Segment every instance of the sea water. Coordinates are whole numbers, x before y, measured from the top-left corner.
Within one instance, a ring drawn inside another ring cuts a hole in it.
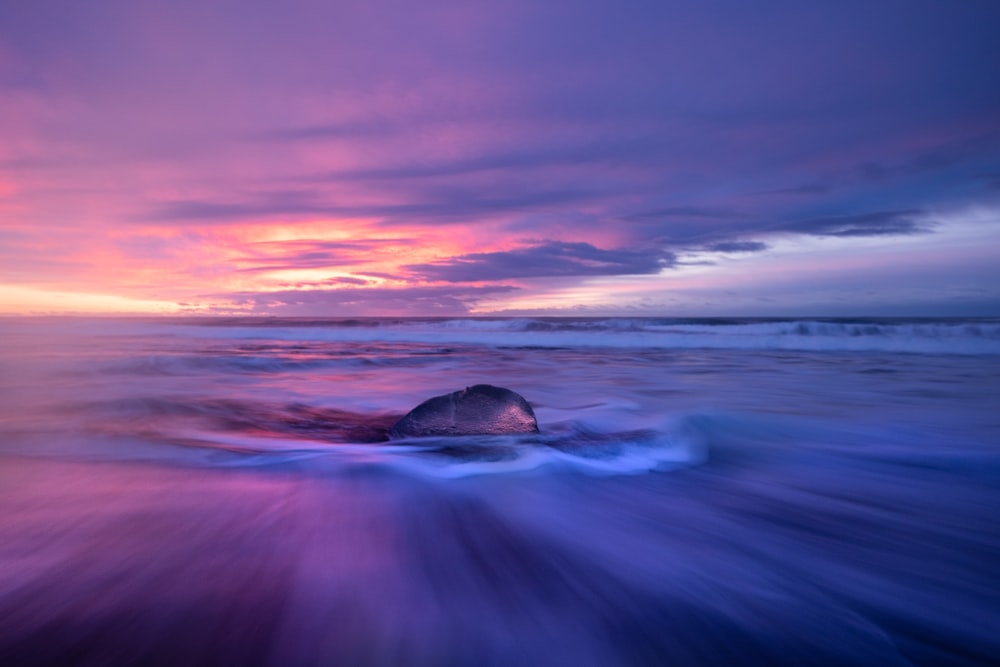
[[[0,665],[430,665],[1000,665],[1000,320],[366,319],[22,319],[0,320]],[[423,400],[481,382],[511,388],[533,404],[539,434],[385,441],[391,423]]]

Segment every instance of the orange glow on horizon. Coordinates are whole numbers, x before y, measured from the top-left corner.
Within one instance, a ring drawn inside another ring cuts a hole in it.
[[[961,263],[961,257],[985,261],[992,251],[987,241],[995,228],[991,209],[950,214],[948,233],[902,237],[889,247],[878,238],[775,236],[767,238],[768,250],[755,253],[680,252],[678,265],[655,274],[622,275],[497,277],[453,282],[426,279],[408,266],[452,260],[456,257],[529,248],[537,241],[502,233],[502,223],[384,226],[380,220],[355,218],[192,227],[153,225],[116,227],[99,234],[82,227],[54,228],[45,240],[21,227],[10,227],[12,247],[20,247],[25,261],[0,267],[0,313],[217,313],[266,312],[274,304],[309,300],[282,299],[281,293],[383,290],[404,292],[409,288],[433,288],[467,295],[468,313],[479,315],[518,310],[558,313],[592,309],[621,310],[665,307],[678,301],[694,303],[703,294],[736,295],[783,290],[793,295],[802,281],[839,281],[916,261],[929,268],[936,263]],[[336,303],[358,304],[366,299],[352,296]],[[45,275],[39,270],[48,255],[53,257]],[[374,295],[365,312],[378,308],[378,297]],[[501,287],[500,291],[476,293],[477,288]]]
[[[474,252],[493,252],[518,246],[498,243],[489,228],[404,226],[383,229],[372,219],[321,219],[291,223],[256,223],[194,229],[147,225],[95,235],[69,231],[64,269],[50,275],[45,281],[0,286],[0,314],[225,312],[241,309],[227,294],[257,293],[262,294],[291,291],[413,287],[433,285],[412,275],[406,265],[432,262]]]
[[[0,314],[9,315],[91,314],[133,313],[164,314],[191,312],[188,308],[174,302],[124,297],[120,295],[47,290],[23,287],[0,286]]]

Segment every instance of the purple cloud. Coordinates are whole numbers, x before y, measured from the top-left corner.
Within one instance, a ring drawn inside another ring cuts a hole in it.
[[[552,189],[540,185],[520,191],[496,193],[471,189],[448,188],[415,201],[404,201],[399,203],[342,205],[332,201],[323,201],[326,197],[319,192],[290,197],[257,196],[248,201],[224,202],[200,200],[184,200],[157,202],[135,220],[148,222],[197,223],[239,223],[256,220],[312,218],[319,216],[358,218],[381,218],[386,225],[402,225],[428,221],[451,224],[488,219],[494,216],[575,205],[595,199],[600,194],[582,188]]]
[[[399,315],[418,316],[452,316],[468,314],[470,308],[484,299],[517,291],[517,287],[504,285],[482,286],[424,286],[400,288],[368,287],[364,288],[308,289],[285,290],[266,292],[241,292],[212,295],[213,299],[225,299],[231,303],[230,308],[235,311],[290,316],[375,316],[389,312]]]
[[[766,243],[754,241],[723,241],[710,244],[704,247],[704,250],[711,252],[730,253],[752,253],[761,252],[765,250],[769,247]]]
[[[854,215],[834,216],[806,219],[780,225],[772,229],[817,236],[860,237],[870,237],[921,234],[931,232],[930,226],[918,219],[920,211],[912,210],[885,211]]]
[[[676,262],[673,253],[660,249],[645,252],[625,249],[604,250],[587,243],[550,242],[508,251],[469,254],[431,263],[411,265],[404,267],[423,279],[450,282],[469,282],[541,277],[654,274]]]
[[[242,245],[245,256],[238,260],[241,266],[240,271],[245,273],[308,269],[316,269],[354,266],[367,260],[387,246],[415,243],[412,239],[373,239],[343,242],[338,241],[302,239],[295,240],[255,242]],[[366,284],[366,280],[357,284]]]
[[[452,2],[260,0],[249,12],[233,3],[18,0],[0,4],[0,230],[19,233],[0,237],[0,273],[8,283],[81,285],[96,293],[121,293],[121,275],[136,276],[127,288],[136,294],[174,299],[218,291],[229,268],[240,271],[241,285],[267,280],[266,271],[339,267],[380,256],[380,244],[366,239],[374,224],[420,245],[453,233],[456,242],[421,248],[410,277],[449,283],[562,278],[652,274],[677,264],[674,252],[761,253],[774,236],[790,234],[912,241],[931,229],[920,212],[1000,208],[1000,86],[995,85],[1000,4],[980,1],[945,4],[902,0],[832,6],[780,0],[759,5],[736,0],[702,3],[520,0],[460,7]],[[327,226],[351,238],[343,243],[255,246],[241,240],[266,236],[238,233],[240,228]],[[233,266],[204,268],[222,239],[235,244]],[[482,246],[512,248],[526,238],[547,240],[509,251],[476,253]],[[402,275],[396,260],[364,265]],[[948,233],[951,218],[938,216],[934,232]],[[187,292],[175,296],[166,285],[183,283]]]

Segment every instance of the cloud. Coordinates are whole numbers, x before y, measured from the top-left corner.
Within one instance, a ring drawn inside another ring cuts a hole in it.
[[[894,160],[869,160],[860,164],[855,171],[855,177],[860,181],[878,183],[917,176],[925,173],[944,172],[962,164],[971,163],[978,158],[993,158],[1000,147],[1000,131],[994,130],[969,136],[965,136],[922,150],[917,149]]]
[[[931,232],[930,226],[920,220],[922,212],[917,210],[899,210],[897,211],[884,211],[862,214],[813,218],[788,223],[771,228],[772,230],[798,233],[815,236],[856,237],[872,237],[921,234]]]
[[[338,204],[321,200],[322,193],[305,193],[292,197],[286,196],[272,197],[265,194],[248,201],[226,202],[203,200],[180,200],[157,202],[135,218],[140,221],[157,222],[239,222],[255,220],[298,218],[309,216],[322,216],[356,218],[380,218],[384,224],[406,224],[415,221],[443,223],[459,223],[482,220],[494,215],[521,212],[580,203],[598,198],[603,194],[592,188],[553,188],[538,187],[533,190],[526,188],[518,192],[458,191],[454,188],[439,193],[428,201],[408,201],[392,204]]]
[[[316,281],[308,281],[286,282],[281,284],[280,287],[287,290],[295,290],[318,289],[327,288],[331,286],[340,285],[365,286],[373,284],[375,282],[368,279],[352,276],[335,276],[327,279]]]
[[[326,280],[325,283],[336,284],[367,285],[372,281],[361,278],[350,276],[338,276]]]
[[[753,241],[721,241],[704,246],[704,250],[711,252],[732,253],[753,253],[765,251],[769,246],[763,242]]]
[[[734,218],[737,214],[733,211],[715,207],[685,206],[670,206],[642,211],[623,216],[622,220],[639,222],[648,221],[660,221],[672,218],[698,218],[721,219]]]
[[[619,275],[653,274],[673,265],[677,259],[673,253],[660,249],[648,251],[622,249],[604,250],[587,243],[549,241],[538,245],[507,251],[467,254],[432,263],[409,265],[404,267],[423,279],[450,282],[470,282],[524,278],[571,276]]]
[[[329,140],[339,140],[361,138],[386,138],[399,135],[401,128],[385,119],[366,119],[349,122],[330,123],[319,125],[306,125],[259,132],[248,137],[251,141],[272,142],[309,142]]]
[[[504,285],[487,286],[420,286],[400,288],[354,288],[285,290],[268,292],[242,292],[213,295],[206,297],[214,301],[223,299],[230,304],[219,311],[235,311],[288,316],[377,316],[389,313],[401,316],[450,316],[467,314],[472,306],[486,298],[515,291],[520,288]]]
[[[369,261],[375,253],[387,246],[416,243],[411,239],[392,238],[394,239],[374,239],[350,241],[336,241],[307,239],[255,242],[241,246],[244,256],[235,261],[241,265],[240,272],[264,272],[285,270],[314,269],[350,266]]]
[[[645,136],[633,136],[628,138],[612,137],[602,140],[575,141],[545,146],[536,144],[517,150],[483,150],[480,154],[460,159],[426,161],[388,167],[332,171],[317,178],[322,180],[351,181],[405,180],[474,175],[482,172],[543,169],[548,170],[560,168],[626,162],[632,164],[662,158],[666,151],[658,142]]]
[[[870,3],[836,7],[782,0],[759,7],[728,0],[711,9],[698,3],[638,2],[628,11],[606,0],[474,4],[294,0],[254,3],[254,11],[237,11],[239,3],[173,0],[170,13],[149,2],[56,3],[39,0],[0,3],[0,226],[25,230],[25,239],[0,238],[0,274],[7,282],[72,284],[93,281],[95,291],[143,290],[175,299],[224,290],[226,285],[274,287],[274,281],[383,274],[456,283],[539,277],[570,285],[590,276],[652,274],[678,263],[673,253],[747,253],[704,274],[756,258],[770,240],[787,234],[882,239],[888,244],[932,229],[920,212],[995,203],[1000,190],[999,92],[993,71],[999,3]],[[349,241],[247,244],[263,226],[242,233],[241,223],[282,226],[283,236],[352,237]],[[382,234],[409,237],[415,254],[366,240]],[[796,272],[796,262],[782,253],[759,258]],[[266,276],[266,272],[312,268],[312,274]],[[956,223],[940,217],[934,229],[943,237]]]
[[[759,194],[766,195],[793,195],[797,196],[816,195],[825,195],[832,191],[832,185],[827,183],[812,182],[800,184],[800,185],[763,191]]]

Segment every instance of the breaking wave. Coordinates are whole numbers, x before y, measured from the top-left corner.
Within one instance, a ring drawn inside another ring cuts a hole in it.
[[[521,348],[596,347],[626,348],[776,350],[859,352],[896,352],[920,354],[1000,355],[1000,321],[993,319],[943,320],[893,320],[871,319],[837,320],[733,320],[711,319],[623,318],[489,319],[463,318],[442,320],[314,320],[295,322],[280,320],[270,325],[266,322],[233,320],[201,322],[202,335],[255,338],[264,330],[268,338],[340,342],[373,340],[432,344],[452,343]]]

